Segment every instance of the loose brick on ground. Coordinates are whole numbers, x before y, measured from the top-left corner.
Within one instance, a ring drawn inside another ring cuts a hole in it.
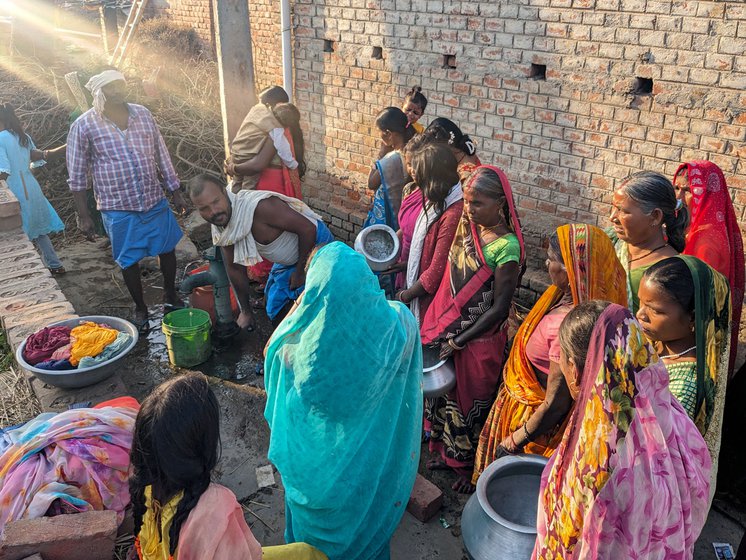
[[[83,513],[16,521],[7,524],[0,547],[0,560],[21,560],[32,554],[39,553],[46,560],[112,560],[117,531],[117,517],[114,511],[92,511]]]
[[[422,522],[425,523],[434,517],[440,509],[443,503],[443,493],[437,486],[419,474],[418,474],[406,509],[415,517]]]

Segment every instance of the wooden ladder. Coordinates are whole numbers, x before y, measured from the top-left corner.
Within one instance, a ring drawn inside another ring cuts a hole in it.
[[[124,27],[120,35],[116,45],[110,57],[109,63],[115,67],[119,67],[125,59],[132,39],[135,34],[137,26],[144,14],[148,0],[134,0],[131,7]]]

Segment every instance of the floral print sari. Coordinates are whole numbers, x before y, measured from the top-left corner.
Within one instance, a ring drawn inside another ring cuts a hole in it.
[[[545,560],[616,559],[625,558],[674,560],[692,558],[695,543],[707,517],[711,460],[704,440],[677,400],[670,394],[665,366],[657,358],[631,313],[620,305],[610,304],[597,321],[590,341],[585,367],[580,380],[580,393],[560,446],[547,465],[542,476],[537,524],[537,540],[532,558]]]

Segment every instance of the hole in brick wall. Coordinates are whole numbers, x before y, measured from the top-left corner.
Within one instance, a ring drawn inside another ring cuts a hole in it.
[[[330,52],[328,53],[334,52],[334,41],[329,39],[325,39],[324,42],[323,51],[326,52]]]
[[[382,47],[376,47],[378,46],[374,47],[373,46],[371,58],[377,60],[382,60],[383,58],[383,54]]]
[[[632,93],[635,95],[647,95],[652,94],[653,88],[653,80],[649,78],[636,77]]]
[[[455,69],[456,67],[456,55],[445,54],[444,56],[443,54],[443,60],[442,67],[444,68],[448,68]]]
[[[546,80],[546,65],[542,64],[536,64],[532,63],[529,73],[529,77],[538,80]]]

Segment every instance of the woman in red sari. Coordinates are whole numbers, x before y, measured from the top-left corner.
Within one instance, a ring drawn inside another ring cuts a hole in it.
[[[731,291],[732,319],[729,375],[732,377],[738,344],[738,335],[744,296],[744,247],[736,215],[723,172],[716,164],[708,161],[693,161],[682,164],[676,171],[673,181],[678,200],[689,208],[691,219],[683,254],[697,257],[725,276],[728,280]]]
[[[456,386],[448,395],[427,401],[425,411],[425,429],[430,431],[430,450],[438,456],[427,464],[430,469],[451,468],[459,475],[452,489],[465,493],[474,492],[471,476],[480,433],[495,398],[503,365],[507,335],[507,321],[513,296],[525,261],[525,252],[521,229],[509,182],[501,169],[490,166],[481,166],[472,175],[464,187],[464,210],[448,258],[448,267],[432,303],[424,315],[421,328],[422,342],[427,345],[441,344],[441,357],[453,355],[456,372]]]

